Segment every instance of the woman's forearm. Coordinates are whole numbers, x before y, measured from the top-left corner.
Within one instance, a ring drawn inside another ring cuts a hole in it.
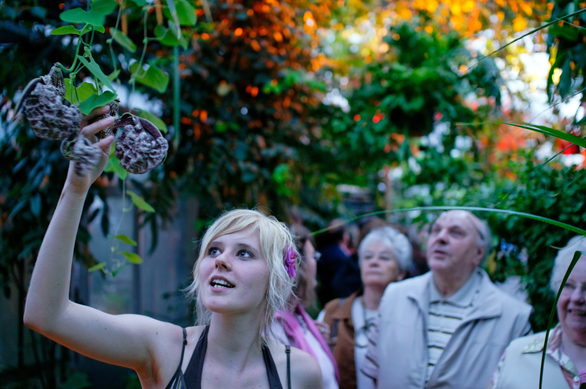
[[[77,193],[66,186],[63,191],[40,248],[36,263],[34,267],[26,301],[24,319],[26,325],[42,332],[49,331],[53,325],[58,325],[58,318],[63,312],[69,302],[69,295],[71,272],[75,241],[87,193]]]

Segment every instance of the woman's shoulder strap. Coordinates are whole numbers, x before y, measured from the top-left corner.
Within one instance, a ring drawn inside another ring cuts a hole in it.
[[[291,389],[291,355],[290,357],[291,352],[291,348],[289,345],[285,345],[286,358],[287,372],[287,389]]]
[[[187,336],[186,329],[182,327],[183,339],[181,353],[180,360],[176,370],[173,376],[170,381],[166,387],[166,389],[186,389],[186,383],[181,369],[183,362],[185,347],[187,343]]]

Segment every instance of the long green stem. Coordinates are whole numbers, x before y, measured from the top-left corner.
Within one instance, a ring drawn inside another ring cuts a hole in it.
[[[377,211],[356,216],[345,221],[339,224],[318,230],[311,233],[313,235],[317,235],[339,227],[365,217],[383,214],[401,213],[413,211],[436,211],[459,210],[463,210],[475,212],[485,212],[506,214],[512,216],[518,216],[553,225],[557,227],[562,228],[575,233],[586,236],[586,230],[563,222],[541,216],[523,212],[513,211],[505,209],[465,206],[425,206],[421,207],[417,207],[389,210]]]
[[[108,39],[108,44],[111,60],[112,62],[113,72],[117,72],[116,71],[118,67],[118,62],[115,56],[115,54],[113,49],[112,38]],[[121,18],[122,10],[122,9],[121,5],[118,9],[117,18],[116,17],[115,28],[118,30]]]
[[[553,321],[557,306],[557,302],[568,279],[575,265],[578,261],[581,256],[581,252],[576,251],[570,264],[564,276],[556,295],[555,301],[549,315],[547,327],[542,351],[540,367],[539,384],[539,389],[543,388],[542,387],[543,376],[544,368],[544,364],[546,356],[547,347],[549,336],[550,331]]]
[[[558,18],[533,29],[526,33],[516,38],[486,55],[481,57],[477,62],[468,69],[468,73],[486,59],[501,51],[507,47],[524,38],[550,26],[564,20],[578,15],[586,11],[586,7],[579,10],[570,14],[565,15]]]
[[[179,51],[178,46],[173,46],[173,66],[174,70],[173,77],[173,124],[175,133],[174,138],[175,143],[178,144],[180,135],[180,78],[179,55]]]

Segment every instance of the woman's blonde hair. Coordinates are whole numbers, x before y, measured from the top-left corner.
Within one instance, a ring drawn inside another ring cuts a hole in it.
[[[299,257],[290,232],[285,225],[272,216],[268,216],[256,210],[239,209],[226,212],[213,222],[202,238],[198,257],[194,265],[192,282],[186,289],[187,296],[196,301],[197,322],[201,325],[206,325],[210,323],[211,313],[203,304],[198,293],[203,281],[199,279],[201,259],[206,256],[211,242],[223,235],[239,232],[246,229],[252,229],[259,233],[260,249],[261,256],[266,260],[269,270],[269,279],[265,294],[265,308],[259,331],[260,338],[266,341],[266,335],[271,325],[275,313],[285,307],[288,299],[291,294],[294,283],[294,278],[290,277],[284,265],[284,257],[288,250],[292,250]]]

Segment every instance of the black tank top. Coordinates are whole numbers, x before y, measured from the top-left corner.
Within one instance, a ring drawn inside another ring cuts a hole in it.
[[[184,354],[184,350],[187,343],[185,327],[183,330],[183,341],[180,362],[178,367],[166,388],[167,389],[201,389],[201,383],[203,366],[207,349],[207,337],[210,326],[206,326],[199,339],[187,368],[185,374],[181,370]],[[264,362],[266,367],[268,381],[270,389],[283,389],[279,377],[275,364],[268,347],[263,343],[261,348]],[[287,378],[288,388],[291,389],[290,374],[290,347],[286,345],[287,363]]]

